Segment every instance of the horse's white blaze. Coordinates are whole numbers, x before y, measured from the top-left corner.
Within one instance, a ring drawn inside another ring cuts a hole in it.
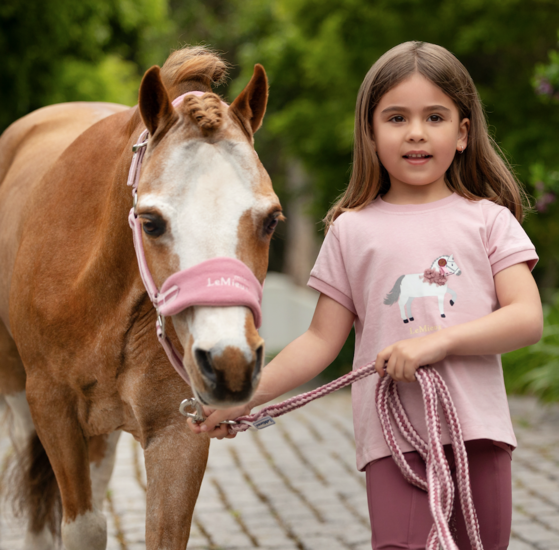
[[[107,540],[107,534],[106,519],[103,513],[94,509],[76,517],[75,521],[69,522],[63,522],[61,530],[62,538],[65,550],[82,550],[86,548],[89,550],[106,550]]]
[[[105,455],[98,465],[94,462],[90,464],[90,472],[92,492],[94,506],[100,510],[102,509],[104,500],[106,495],[107,488],[114,467],[117,445],[121,432],[118,430],[107,436],[107,445]]]
[[[237,258],[238,230],[241,218],[248,210],[255,216],[262,213],[272,204],[269,196],[258,197],[257,190],[260,181],[256,155],[250,144],[242,142],[222,141],[212,144],[201,140],[175,146],[168,154],[158,174],[147,171],[145,177],[150,183],[151,191],[142,195],[140,186],[138,208],[157,208],[168,223],[168,245],[179,260],[179,269],[184,270],[213,257]],[[187,332],[193,336],[195,346],[218,355],[228,346],[233,346],[241,350],[249,362],[252,357],[252,351],[246,339],[245,324],[247,309],[243,307],[195,307],[190,314],[182,313],[175,316],[174,321],[179,337]]]
[[[22,452],[31,435],[35,430],[28,403],[26,397],[26,392],[25,391],[10,395],[5,395],[4,397],[13,415],[13,433],[12,442],[17,452]]]

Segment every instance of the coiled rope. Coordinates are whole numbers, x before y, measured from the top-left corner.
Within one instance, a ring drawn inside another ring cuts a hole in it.
[[[455,460],[458,493],[472,550],[483,550],[477,516],[472,498],[467,456],[457,413],[446,385],[439,373],[431,367],[421,367],[415,374],[422,391],[425,409],[428,438],[427,442],[419,435],[411,423],[400,400],[396,382],[388,376],[381,378],[376,388],[375,400],[384,436],[393,458],[408,482],[428,492],[429,504],[434,523],[427,540],[426,550],[458,550],[449,527],[454,502],[454,486],[441,439],[441,422],[438,411],[439,401],[448,427]],[[295,396],[280,403],[270,405],[253,414],[236,418],[237,424],[227,426],[231,434],[247,430],[252,424],[266,417],[275,418],[299,408],[312,401],[349,385],[376,372],[375,363],[371,362],[317,389]],[[391,420],[391,415],[403,436],[420,455],[426,463],[427,477],[423,478],[411,470],[397,442]]]
[[[449,529],[454,497],[454,486],[441,439],[441,423],[437,406],[440,402],[448,428],[455,459],[457,484],[460,502],[472,550],[483,550],[479,529],[479,524],[472,497],[469,475],[467,456],[457,413],[444,380],[436,370],[430,367],[424,367],[417,370],[415,374],[422,391],[425,409],[429,442],[425,442],[413,427],[401,403],[396,384],[388,375],[379,381],[376,391],[376,404],[384,436],[393,458],[407,481],[428,492],[429,504],[434,523],[427,540],[426,550],[438,550],[440,546],[445,550],[459,550]],[[390,418],[390,412],[403,436],[420,455],[426,463],[427,471],[426,479],[419,476],[411,469],[397,443]]]

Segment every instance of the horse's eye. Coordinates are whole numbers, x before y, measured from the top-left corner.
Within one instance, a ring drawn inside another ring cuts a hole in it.
[[[274,231],[278,223],[279,216],[280,214],[279,212],[275,212],[266,218],[264,225],[264,230],[266,235],[271,235]]]
[[[152,215],[141,215],[142,224],[142,228],[145,234],[151,237],[158,237],[165,233],[166,229],[166,221],[162,218],[158,216]]]

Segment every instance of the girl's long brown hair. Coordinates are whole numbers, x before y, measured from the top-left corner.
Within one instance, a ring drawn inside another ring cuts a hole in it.
[[[379,58],[366,75],[358,94],[355,117],[353,166],[349,185],[324,218],[326,230],[343,211],[361,209],[377,197],[386,193],[390,187],[389,175],[378,159],[372,139],[372,120],[374,110],[385,93],[416,72],[427,78],[453,100],[459,111],[460,120],[467,117],[470,121],[468,145],[462,154],[457,154],[447,172],[445,179],[448,187],[460,196],[473,200],[485,198],[508,208],[519,221],[523,219],[525,207],[528,203],[526,194],[498,146],[489,135],[483,107],[472,79],[464,66],[445,48],[429,43],[411,41],[396,46]]]

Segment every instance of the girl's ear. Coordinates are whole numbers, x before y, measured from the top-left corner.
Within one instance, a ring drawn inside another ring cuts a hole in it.
[[[468,142],[468,137],[470,126],[470,121],[468,118],[464,118],[460,123],[458,132],[457,151],[461,153],[466,149]]]

